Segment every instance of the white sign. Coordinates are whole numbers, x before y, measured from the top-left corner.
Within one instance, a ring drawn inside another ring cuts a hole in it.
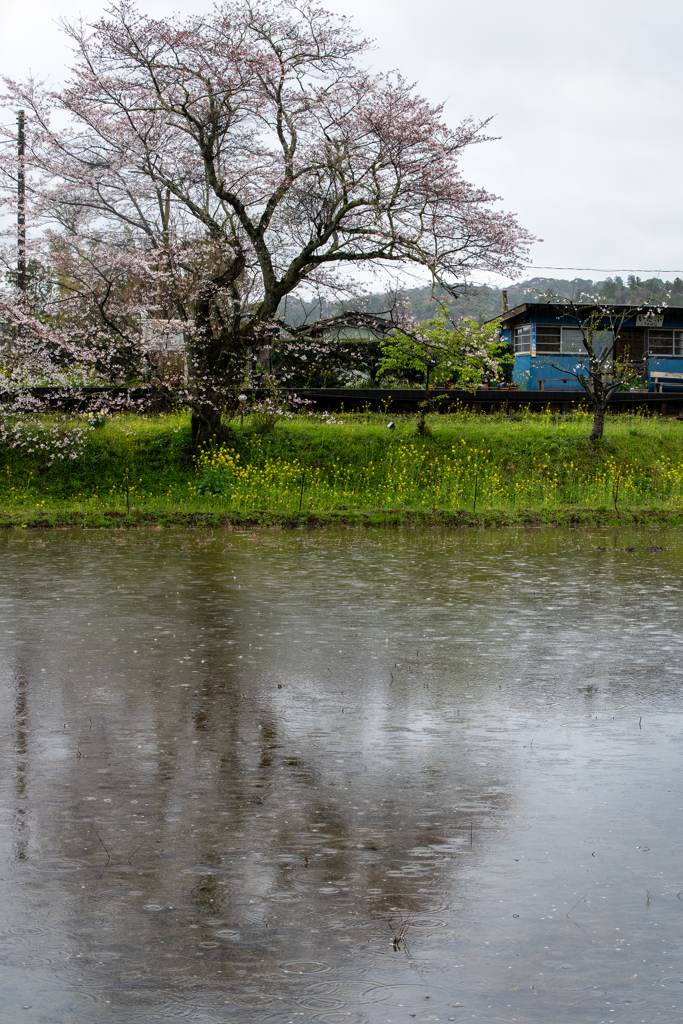
[[[181,353],[185,351],[185,344],[183,326],[182,322],[178,321],[145,320],[143,324],[143,350],[148,351],[156,351],[177,352]]]
[[[663,325],[664,315],[659,315],[637,314],[636,319],[636,326],[641,327],[662,327]]]

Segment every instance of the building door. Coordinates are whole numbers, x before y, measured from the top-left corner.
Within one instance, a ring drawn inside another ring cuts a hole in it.
[[[644,328],[627,328],[621,330],[616,345],[615,355],[618,360],[622,360],[632,364],[640,369],[645,367],[644,338]]]

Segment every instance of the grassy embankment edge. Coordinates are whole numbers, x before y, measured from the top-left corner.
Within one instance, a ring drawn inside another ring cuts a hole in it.
[[[289,513],[276,513],[256,510],[243,513],[182,512],[106,511],[101,513],[59,512],[34,514],[0,509],[0,529],[18,528],[31,530],[88,529],[182,528],[187,529],[221,529],[243,531],[261,529],[280,529],[367,528],[384,527],[461,529],[466,528],[569,528],[683,526],[683,510],[658,509],[612,510],[607,508],[585,509],[568,508],[547,510],[487,510],[479,513],[445,510],[420,511],[366,510]]]

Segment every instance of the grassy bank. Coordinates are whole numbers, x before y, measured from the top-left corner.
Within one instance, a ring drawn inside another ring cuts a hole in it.
[[[625,415],[610,416],[603,442],[589,444],[590,417],[582,412],[566,416],[530,414],[519,418],[466,414],[428,418],[428,435],[417,436],[414,418],[397,419],[395,430],[387,429],[388,417],[377,414],[337,415],[331,423],[307,415],[280,422],[268,433],[249,417],[234,423],[228,444],[196,454],[192,453],[188,417],[182,414],[152,418],[123,416],[87,431],[77,459],[53,460],[49,448],[31,450],[1,448],[0,524],[119,526],[142,524],[189,525],[436,523],[458,525],[567,523],[576,525],[611,521],[683,523],[683,423],[664,419]]]

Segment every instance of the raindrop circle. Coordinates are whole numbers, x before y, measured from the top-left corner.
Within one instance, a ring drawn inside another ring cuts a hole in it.
[[[302,960],[298,961],[285,962],[279,965],[280,969],[286,973],[300,975],[309,975],[323,973],[330,970],[330,965],[322,962]]]

